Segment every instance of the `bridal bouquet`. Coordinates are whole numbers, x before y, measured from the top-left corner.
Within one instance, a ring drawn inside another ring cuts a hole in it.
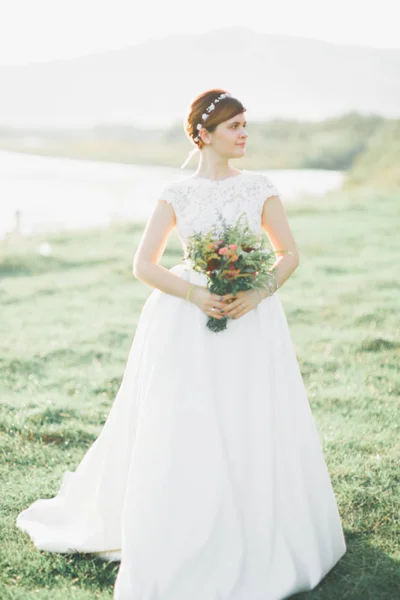
[[[247,221],[245,223],[246,213],[241,213],[233,225],[227,225],[222,215],[218,216],[223,225],[216,224],[208,232],[197,232],[190,236],[185,251],[185,260],[188,260],[194,270],[203,273],[207,276],[207,288],[213,293],[220,295],[231,293],[235,296],[237,291],[266,287],[266,281],[273,276],[270,271],[275,262],[276,252],[268,249],[263,238],[259,238],[250,228]],[[221,319],[209,317],[206,326],[215,333],[226,329],[228,317]]]

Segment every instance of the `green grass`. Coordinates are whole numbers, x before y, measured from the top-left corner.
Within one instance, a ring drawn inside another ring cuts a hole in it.
[[[41,237],[27,239],[0,247],[0,297],[2,316],[0,323],[0,426],[2,494],[0,598],[7,600],[31,599],[50,600],[111,598],[118,564],[102,562],[90,555],[60,555],[36,551],[28,536],[14,527],[17,513],[35,500],[56,494],[64,470],[74,470],[102,427],[119,386],[143,303],[152,289],[132,276],[132,259],[144,226],[130,224],[110,229],[45,236],[54,249],[52,257],[41,257],[37,252]],[[366,189],[356,192],[333,192],[318,201],[309,199],[285,209],[300,252],[300,266],[279,292],[283,303],[341,513],[348,549],[346,555],[313,592],[297,596],[302,599],[323,600],[397,600],[400,596],[400,476],[399,471],[400,441],[399,399],[400,393],[400,343],[398,309],[400,293],[398,274],[400,211],[400,194],[385,195]],[[160,264],[169,267],[183,259],[178,239],[174,231]]]

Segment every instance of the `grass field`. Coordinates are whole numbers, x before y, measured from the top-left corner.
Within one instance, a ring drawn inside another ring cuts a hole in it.
[[[141,309],[151,289],[132,276],[132,258],[144,226],[130,224],[122,227],[44,237],[54,249],[51,256],[41,256],[37,251],[41,237],[5,244],[0,249],[1,355],[1,501],[0,600],[82,600],[111,598],[118,564],[102,562],[89,555],[60,555],[40,552],[34,548],[28,536],[14,527],[17,513],[38,498],[55,496],[64,470],[74,470],[101,429],[119,387]],[[400,403],[399,266],[400,194],[385,195],[369,190],[349,193],[332,192],[318,201],[311,199],[287,207],[287,215],[300,252],[300,266],[279,291],[285,310],[339,506],[348,548],[346,555],[313,592],[299,595],[303,600],[398,600],[400,596]],[[160,264],[168,268],[182,260],[181,247],[174,231]]]

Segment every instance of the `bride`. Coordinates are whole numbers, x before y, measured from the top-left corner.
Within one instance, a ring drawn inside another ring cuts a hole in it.
[[[38,549],[59,553],[88,552],[106,560],[120,561],[114,588],[114,600],[281,600],[301,591],[314,589],[345,553],[346,546],[335,496],[278,291],[299,265],[299,254],[285,214],[279,191],[266,174],[233,168],[228,161],[244,156],[247,139],[245,108],[239,100],[223,89],[209,89],[194,99],[186,117],[185,130],[200,158],[195,174],[164,185],[134,256],[133,275],[152,289],[142,309],[120,387],[106,421],[74,472],[65,472],[56,497],[37,500],[18,515],[17,526],[28,534]],[[244,211],[255,234],[267,235],[274,250],[287,249],[274,263],[275,283],[262,291],[252,290],[219,296],[209,292],[205,275],[194,270],[186,260],[167,269],[158,264],[174,227],[184,250],[193,231],[207,230],[215,224],[217,211],[231,224]],[[226,329],[216,334],[205,327],[209,317],[228,318]]]

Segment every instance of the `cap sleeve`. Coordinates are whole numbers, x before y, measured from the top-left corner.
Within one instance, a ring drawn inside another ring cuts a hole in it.
[[[269,176],[262,174],[262,188],[265,195],[265,199],[266,199],[271,196],[281,196],[280,192],[276,185],[273,183]]]
[[[260,174],[259,198],[259,212],[262,212],[263,207],[266,199],[273,196],[282,196],[279,190],[277,187],[272,181],[269,176],[264,174]]]
[[[177,194],[173,184],[167,184],[162,190],[158,198],[159,200],[166,201],[169,205],[170,203],[175,210],[176,206]]]

